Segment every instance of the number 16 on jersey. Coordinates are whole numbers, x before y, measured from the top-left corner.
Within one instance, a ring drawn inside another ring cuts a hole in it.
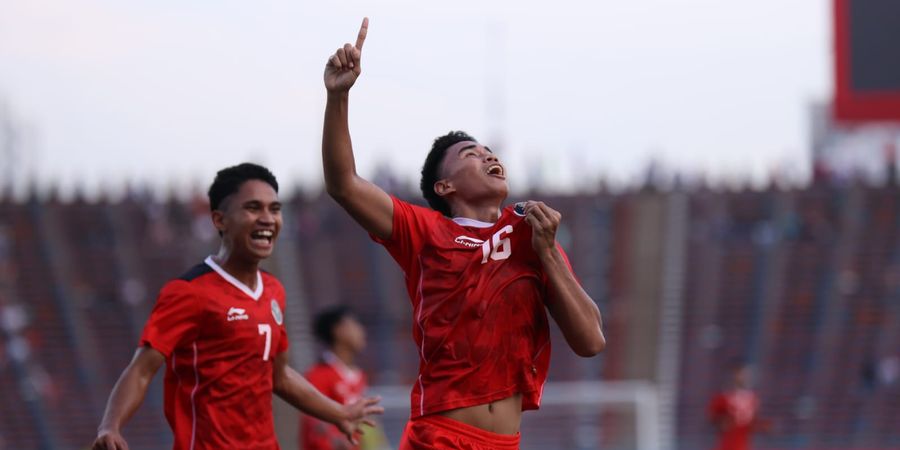
[[[507,259],[511,254],[511,246],[510,239],[502,236],[512,232],[514,228],[510,225],[506,225],[495,233],[492,237],[490,241],[485,241],[482,245],[483,258],[481,262],[482,264],[486,264],[489,258],[496,261]]]

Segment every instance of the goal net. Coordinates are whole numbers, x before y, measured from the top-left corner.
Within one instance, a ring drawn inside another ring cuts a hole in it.
[[[659,414],[657,390],[653,384],[642,381],[618,381],[612,382],[587,381],[583,382],[552,382],[545,384],[540,410],[526,412],[523,416],[521,450],[627,450],[656,450],[661,448]],[[386,435],[392,447],[396,448],[409,415],[409,386],[372,386],[368,392],[373,395],[380,395],[386,411],[381,420]]]

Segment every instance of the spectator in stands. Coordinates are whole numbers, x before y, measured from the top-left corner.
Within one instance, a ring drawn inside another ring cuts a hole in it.
[[[860,370],[860,380],[862,385],[863,393],[868,394],[875,390],[878,383],[878,379],[876,371],[876,363],[872,357],[868,357],[863,360]]]
[[[900,376],[900,357],[894,355],[884,357],[879,361],[878,372],[878,376],[880,383],[884,386],[891,386],[895,384]]]

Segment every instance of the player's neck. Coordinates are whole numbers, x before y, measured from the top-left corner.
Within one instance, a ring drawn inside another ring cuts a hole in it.
[[[348,348],[338,345],[336,345],[330,349],[330,350],[338,359],[348,367],[355,367],[354,363],[356,354]]]
[[[466,218],[488,223],[496,223],[499,219],[501,210],[499,202],[493,201],[479,203],[465,203],[459,202],[455,204],[451,205],[452,218]]]
[[[251,261],[238,257],[223,245],[217,254],[213,256],[213,260],[227,273],[248,287],[252,290],[256,289],[257,275],[259,268],[259,261]]]

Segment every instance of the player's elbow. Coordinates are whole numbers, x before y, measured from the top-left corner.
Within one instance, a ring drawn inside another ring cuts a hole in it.
[[[598,331],[598,332],[589,338],[586,339],[573,349],[578,356],[587,358],[595,356],[601,353],[606,348],[606,340],[602,333]]]
[[[335,182],[326,182],[326,191],[329,196],[340,203],[341,202],[348,197],[347,193],[348,189],[341,183]]]
[[[596,356],[604,350],[605,346],[605,342],[599,343],[586,345],[581,348],[575,350],[576,354],[581,357],[588,358]]]
[[[326,174],[325,181],[325,186],[327,194],[342,205],[345,202],[354,195],[357,184],[356,183],[355,174],[351,173]]]
[[[280,377],[276,374],[273,374],[273,380],[272,389],[274,394],[280,397],[284,389],[284,384]]]
[[[288,378],[283,370],[274,370],[272,378],[273,384],[273,393],[280,397],[283,397],[283,393],[286,391],[286,387],[288,383]]]

